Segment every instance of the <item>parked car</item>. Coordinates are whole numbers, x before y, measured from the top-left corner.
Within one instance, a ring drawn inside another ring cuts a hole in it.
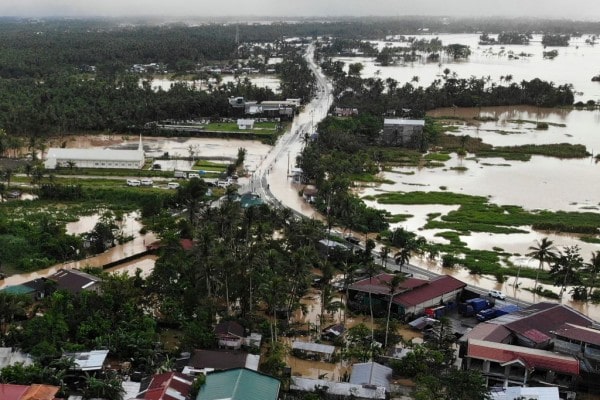
[[[488,294],[491,297],[502,300],[505,300],[506,297],[504,293],[500,291],[496,290],[490,290]]]
[[[167,188],[170,189],[178,189],[180,185],[178,184],[180,183],[174,182],[170,182],[167,184]]]
[[[142,183],[138,180],[134,179],[127,179],[127,185],[130,186],[140,186],[141,184]]]

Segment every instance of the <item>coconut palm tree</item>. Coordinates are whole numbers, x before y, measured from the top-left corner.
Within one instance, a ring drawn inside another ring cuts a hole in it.
[[[389,326],[390,317],[393,298],[399,284],[406,279],[404,275],[397,274],[393,276],[388,285],[389,291],[388,309],[387,312],[386,327],[384,347],[387,347],[388,340]]]
[[[537,241],[536,246],[531,246],[527,249],[532,250],[526,254],[528,256],[539,261],[538,270],[536,276],[534,289],[534,293],[536,292],[539,278],[539,274],[541,270],[543,270],[544,263],[548,263],[552,260],[556,258],[558,255],[556,248],[554,246],[552,241],[545,237],[541,241]]]
[[[586,264],[586,270],[590,275],[590,281],[589,292],[588,297],[591,297],[594,286],[595,288],[597,274],[600,273],[600,251],[596,251],[591,254],[590,262]]]

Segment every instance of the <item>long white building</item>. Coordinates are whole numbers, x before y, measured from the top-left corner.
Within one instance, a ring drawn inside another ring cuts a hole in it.
[[[144,165],[145,161],[141,135],[140,140],[137,150],[96,149],[68,148],[50,148],[47,153],[45,163],[45,169],[54,169],[58,167],[66,167],[72,162],[77,168],[137,168],[141,169]]]

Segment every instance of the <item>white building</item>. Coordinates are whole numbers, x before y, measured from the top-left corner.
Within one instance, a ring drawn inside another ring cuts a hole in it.
[[[238,119],[237,121],[238,129],[243,130],[250,130],[254,128],[254,119]]]
[[[54,169],[58,167],[65,167],[72,163],[79,168],[114,168],[140,169],[144,166],[145,160],[141,135],[138,148],[134,150],[94,149],[68,148],[50,148],[47,153],[45,163],[45,169]]]

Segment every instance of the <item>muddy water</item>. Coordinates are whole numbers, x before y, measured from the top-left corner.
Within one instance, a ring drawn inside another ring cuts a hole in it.
[[[80,269],[88,266],[95,267],[100,267],[111,262],[117,261],[130,256],[144,252],[147,244],[151,243],[157,239],[154,234],[150,232],[144,235],[139,235],[139,229],[130,232],[136,237],[131,241],[114,247],[101,254],[78,261],[63,263],[44,269],[29,273],[17,274],[9,276],[0,282],[0,288],[12,285],[17,285],[35,279],[48,276],[56,272],[61,268],[72,269]],[[146,256],[110,269],[109,272],[115,272],[126,271],[132,275],[138,267],[142,270],[142,275],[147,276],[152,270],[154,266],[155,256]],[[90,224],[89,219],[85,217],[83,224]],[[131,219],[126,219],[126,221],[134,221]],[[123,229],[128,229],[127,224]]]
[[[558,85],[572,84],[577,93],[576,100],[600,100],[600,83],[591,81],[592,77],[600,72],[597,67],[600,63],[600,47],[585,44],[586,34],[581,38],[572,38],[570,46],[565,48],[543,48],[540,35],[533,35],[533,41],[528,45],[479,46],[479,34],[442,34],[440,35],[416,35],[417,39],[429,39],[437,37],[446,45],[454,43],[470,45],[471,55],[468,60],[455,61],[443,56],[440,62],[427,63],[421,61],[391,66],[378,66],[373,58],[338,57],[334,59],[346,62],[346,64],[360,62],[364,67],[361,74],[364,77],[378,77],[384,80],[390,77],[400,82],[400,86],[406,82],[410,82],[414,76],[418,76],[418,82],[412,85],[428,86],[436,79],[443,79],[444,75],[443,71],[447,68],[462,78],[477,77],[490,77],[489,84],[506,84],[499,78],[512,74],[512,82],[519,82],[536,78],[553,82]],[[543,58],[543,52],[556,49],[559,55],[553,60]],[[532,55],[529,57],[520,57],[512,60],[508,58],[510,52],[517,55],[523,52]],[[385,42],[376,42],[380,48],[385,46]],[[401,43],[393,43],[393,46],[407,46]]]

